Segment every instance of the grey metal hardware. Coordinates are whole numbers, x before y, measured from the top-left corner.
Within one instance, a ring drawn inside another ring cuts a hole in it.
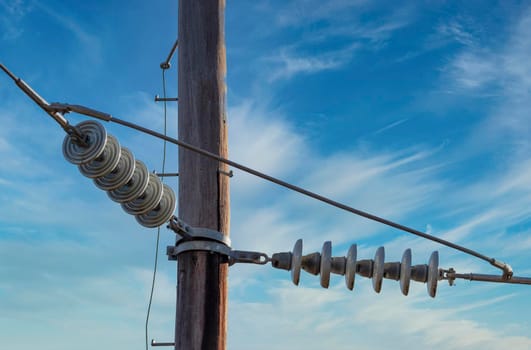
[[[93,109],[80,105],[71,104],[54,102],[44,108],[50,113],[57,113],[66,114],[72,112],[93,117],[102,120],[106,121],[110,121],[113,117],[109,114]]]
[[[267,254],[259,252],[248,251],[232,250],[229,257],[229,265],[232,265],[236,263],[246,263],[253,264],[264,265],[271,261]]]
[[[151,346],[156,347],[161,346],[159,347],[168,346],[175,346],[175,343],[173,342],[156,342],[153,338],[151,341]]]
[[[162,178],[165,177],[178,177],[179,175],[180,174],[176,172],[174,173],[154,173],[158,176]]]
[[[161,69],[163,69],[165,70],[170,68],[170,62],[178,46],[178,38],[177,38],[170,51],[165,61],[160,64]]]
[[[231,246],[231,242],[230,238],[217,231],[211,229],[194,227],[190,226],[177,217],[173,216],[170,220],[169,224],[169,228],[186,240],[191,240],[206,239],[216,241],[221,243],[229,247]]]
[[[157,102],[176,102],[178,101],[178,97],[172,98],[162,98],[158,96],[160,95],[156,95],[154,101]]]
[[[273,260],[267,254],[260,252],[237,250],[232,250],[230,246],[231,242],[229,238],[220,232],[214,230],[203,228],[192,227],[188,225],[176,216],[172,217],[168,226],[171,229],[182,238],[176,242],[176,246],[167,246],[167,254],[169,260],[176,260],[178,255],[187,251],[207,251],[220,254],[228,257],[229,266],[238,263],[246,263],[264,265]]]
[[[449,270],[441,269],[439,271],[439,278],[443,280],[448,280],[450,285],[454,285],[456,279],[463,279],[471,281],[479,281],[499,283],[520,284],[531,285],[531,277],[526,277],[512,276],[511,278],[507,279],[502,276],[496,275],[483,274],[473,273],[457,273],[453,268],[447,269]]]
[[[218,170],[218,173],[221,174],[228,176],[230,178],[232,178],[234,175],[233,171],[231,170],[227,172],[228,171]]]
[[[204,240],[195,240],[191,241],[186,241],[179,243],[175,246],[168,246],[167,249],[168,260],[177,260],[177,256],[183,252],[192,251],[206,251],[227,256],[230,267],[231,266],[236,263],[244,263],[264,265],[271,261],[267,254],[259,252],[235,250],[231,250],[231,248],[220,242]]]

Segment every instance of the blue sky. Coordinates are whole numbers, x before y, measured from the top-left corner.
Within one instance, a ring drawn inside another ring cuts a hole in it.
[[[351,0],[228,1],[226,12],[228,108],[231,159],[357,207],[472,248],[511,264],[517,275],[530,276],[531,222],[531,152],[529,118],[531,114],[531,8],[526,1],[410,2]],[[80,349],[143,349],[145,317],[155,250],[156,230],[144,229],[62,157],[61,146],[64,133],[5,76],[0,79],[0,340],[3,348]],[[354,292],[346,289],[341,276],[332,276],[329,290],[320,288],[318,278],[303,274],[298,288],[290,282],[289,273],[262,266],[233,266],[230,270],[228,349],[352,349],[426,348],[441,349],[531,349],[528,287],[460,281],[453,288],[441,281],[436,299],[428,298],[424,284],[413,283],[408,297],[402,296],[397,282],[385,280],[380,295],[373,292],[370,280],[357,276]],[[152,98],[162,93],[160,64],[166,57],[177,35],[177,1],[50,1],[0,0],[0,60],[50,101],[80,103],[162,131],[164,110]],[[378,246],[385,246],[387,261],[398,261],[406,248],[412,248],[414,265],[426,263],[432,251],[439,250],[441,267],[454,267],[460,272],[499,273],[487,264],[451,250],[328,207],[235,170],[231,181],[233,248],[271,253],[290,250],[297,238],[304,238],[304,254],[320,250],[324,241],[332,240],[334,256],[345,255],[350,245],[356,242],[360,259],[372,258]],[[175,264],[165,259],[165,247],[175,241],[172,233],[162,229],[159,266],[149,337],[168,342],[173,338],[175,298]],[[162,142],[111,124],[105,127],[152,170],[161,168]],[[177,96],[176,59],[167,74],[168,96]],[[169,134],[176,136],[177,105],[169,106]],[[177,172],[177,149],[170,147],[167,170]],[[73,115],[68,118],[75,123],[87,118]],[[177,179],[168,182],[176,190]]]

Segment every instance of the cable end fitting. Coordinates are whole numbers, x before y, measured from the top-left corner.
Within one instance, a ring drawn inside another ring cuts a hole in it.
[[[160,65],[160,67],[161,69],[166,70],[170,68],[171,66],[169,62],[162,62]]]
[[[502,278],[505,280],[511,279],[513,275],[513,271],[511,266],[503,262],[494,259],[491,261],[491,265],[496,267],[502,270],[503,272]]]
[[[68,124],[62,129],[64,129],[66,133],[72,137],[74,143],[75,143],[82,147],[88,147],[89,145],[87,136],[82,134],[80,131],[73,126],[69,124]]]

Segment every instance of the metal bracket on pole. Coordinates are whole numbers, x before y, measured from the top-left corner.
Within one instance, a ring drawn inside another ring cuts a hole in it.
[[[156,95],[155,98],[155,102],[178,102],[178,97],[168,98],[162,98],[158,96],[160,95]]]
[[[167,346],[175,346],[175,343],[173,342],[156,342],[153,338],[151,341],[151,345],[152,347]]]
[[[206,251],[223,255],[228,258],[228,262],[231,266],[236,263],[247,263],[264,265],[271,261],[267,254],[261,252],[232,250],[230,246],[231,241],[228,237],[217,231],[204,228],[191,227],[178,218],[174,216],[170,221],[168,227],[182,238],[177,241],[175,246],[167,246],[167,254],[169,260],[177,260],[177,256],[183,252],[192,251]]]
[[[219,242],[229,247],[230,249],[231,242],[230,238],[224,235],[220,232],[211,229],[203,228],[199,228],[190,226],[180,219],[174,216],[170,220],[168,227],[178,235],[182,237],[182,240],[188,241],[189,240],[202,240],[204,239]]]

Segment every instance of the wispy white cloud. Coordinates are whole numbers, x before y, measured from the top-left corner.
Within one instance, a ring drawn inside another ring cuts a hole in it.
[[[25,312],[19,309],[0,315],[1,329],[10,334],[34,334],[39,341],[54,344],[54,339],[39,336],[44,326],[50,326],[66,341],[73,338],[92,340],[78,345],[79,349],[101,347],[101,341],[113,328],[112,347],[134,347],[143,341],[144,306],[152,272],[143,266],[149,260],[145,248],[153,239],[152,231],[139,231],[135,223],[77,172],[76,167],[66,168],[35,152],[26,160],[12,150],[20,146],[23,133],[11,135],[3,127],[0,137],[6,141],[0,151],[1,158],[15,158],[25,167],[49,169],[38,184],[0,182],[3,189],[21,186],[21,191],[2,199],[4,216],[15,222],[44,225],[61,223],[63,230],[81,235],[79,244],[34,244],[31,235],[44,239],[55,238],[50,232],[26,232],[16,245],[2,244],[0,271],[3,277],[14,265],[19,270],[0,280],[0,295],[19,299],[10,306],[28,303],[36,308]],[[517,331],[485,324],[475,311],[491,312],[487,307],[519,297],[515,294],[491,298],[491,294],[476,293],[474,303],[465,306],[460,289],[441,288],[441,298],[429,300],[423,284],[414,285],[410,297],[402,297],[396,284],[385,282],[386,290],[380,295],[373,294],[368,279],[359,278],[354,292],[346,291],[339,276],[334,276],[332,288],[327,291],[306,282],[315,277],[305,276],[300,288],[281,281],[289,279],[289,273],[259,266],[231,267],[231,290],[229,348],[271,349],[271,339],[279,339],[284,348],[333,349],[380,348],[497,349],[501,348],[528,349],[531,345],[525,329]],[[421,144],[405,151],[353,150],[324,155],[297,131],[280,110],[273,111],[252,101],[247,101],[229,110],[232,159],[293,181],[361,208],[392,218],[423,223],[432,221],[422,216],[423,210],[434,205],[450,211],[463,206],[464,213],[449,224],[447,238],[469,240],[481,229],[488,228],[489,239],[476,240],[479,246],[498,252],[526,254],[526,232],[520,232],[520,246],[500,244],[507,236],[499,231],[526,216],[529,188],[527,163],[508,168],[506,176],[479,179],[474,186],[456,188],[437,171],[441,159],[439,150],[426,150]],[[329,239],[339,246],[360,241],[360,258],[370,258],[376,246],[390,241],[381,226],[376,227],[287,192],[275,192],[274,198],[254,181],[238,172],[233,179],[233,240],[235,249],[254,249],[270,253],[290,249],[296,238],[305,238],[305,252],[320,248],[323,241]],[[166,339],[172,332],[174,312],[169,312],[174,294],[174,263],[160,262],[169,269],[160,275],[156,309],[157,339]],[[146,94],[124,116],[160,125],[160,111]],[[423,262],[433,244],[402,237],[388,244],[390,258],[407,247],[415,248],[415,261]],[[54,142],[45,130],[35,138],[37,147],[50,148]],[[134,149],[137,155],[148,156],[156,146],[142,142],[142,149]],[[19,273],[27,269],[49,284],[45,286],[30,283],[34,275]],[[9,340],[22,349],[35,339],[25,338]],[[455,259],[456,267],[476,268],[473,261]],[[22,331],[11,326],[16,317],[27,327]],[[14,239],[14,232],[6,228],[0,237]],[[133,136],[123,134],[116,133],[127,146]],[[55,309],[55,319],[38,308]],[[441,233],[441,223],[433,223],[435,235]],[[34,268],[36,256],[41,257],[39,269]],[[264,299],[255,296],[261,293],[266,294]],[[79,216],[71,214],[74,207]]]
[[[452,61],[451,68],[451,73],[458,85],[466,89],[471,89],[471,90],[483,88],[487,85],[497,80],[499,72],[499,67],[494,56],[490,59],[484,59],[492,54],[485,52],[464,52]]]
[[[496,349],[510,343],[516,350],[531,347],[531,339],[509,325],[501,329],[484,324],[475,313],[488,313],[493,305],[505,304],[520,296],[514,294],[491,297],[493,290],[467,295],[467,289],[447,289],[441,282],[439,299],[427,302],[424,284],[415,286],[408,298],[401,297],[397,286],[394,296],[391,291],[376,295],[362,284],[370,286],[370,281],[361,278],[353,295],[345,291],[342,282],[330,290],[313,289],[304,283],[298,288],[281,281],[278,274],[265,277],[253,269],[240,268],[231,290],[244,299],[262,284],[268,284],[269,298],[256,302],[247,302],[236,299],[231,302],[231,321],[233,325],[230,342],[243,348],[252,342],[259,348],[268,341],[261,330],[265,327],[272,330],[266,336],[286,340],[282,343],[287,347],[314,349],[325,347],[350,348],[354,342],[361,348],[415,348],[419,346],[442,349],[470,348],[475,349]],[[509,167],[506,174],[496,172],[469,185],[459,184],[459,190],[439,172],[442,158],[450,166],[452,160],[441,156],[440,149],[426,151],[420,145],[417,149],[391,153],[363,150],[322,156],[310,151],[312,164],[318,163],[319,167],[300,168],[296,183],[369,211],[394,219],[437,221],[430,233],[470,245],[484,253],[518,260],[525,255],[525,249],[516,249],[517,243],[507,244],[509,235],[502,230],[530,216],[525,214],[530,190],[526,175],[527,163]],[[370,258],[378,244],[390,249],[389,259],[396,259],[406,247],[413,248],[416,254],[414,263],[426,263],[429,251],[437,249],[444,253],[442,268],[452,266],[463,272],[486,272],[487,265],[426,241],[401,235],[397,239],[387,234],[375,239],[384,229],[355,219],[349,215],[342,216],[315,203],[303,200],[299,195],[285,194],[274,202],[264,200],[259,207],[245,210],[246,200],[233,202],[242,217],[233,224],[233,237],[241,246],[266,252],[289,251],[296,238],[304,237],[305,252],[318,251],[324,240],[331,240],[340,248],[352,243],[359,243],[359,257]],[[440,217],[419,219],[424,209],[435,206],[444,218],[445,227],[441,225]],[[458,335],[459,340],[449,343],[441,331]],[[240,124],[236,132],[246,134],[245,129],[254,127],[250,119],[248,124]],[[260,315],[259,322],[242,322],[249,314]],[[312,146],[302,139],[300,148],[312,150]],[[289,138],[292,132],[288,123],[283,134]],[[526,247],[525,232],[521,232],[519,241]],[[268,154],[268,150],[257,147],[254,152]],[[392,339],[383,336],[391,332],[397,336]],[[452,212],[454,216],[450,222],[445,214]],[[331,333],[339,341],[335,342],[330,338]],[[310,161],[302,155],[303,164]],[[289,272],[280,278],[289,279]],[[279,164],[287,165],[279,158]]]
[[[453,19],[447,22],[439,24],[436,29],[437,41],[445,43],[447,42],[447,40],[459,43],[466,46],[472,46],[476,45],[477,41],[473,34],[457,19]]]
[[[361,288],[361,283],[370,284],[366,279],[359,283],[361,289],[349,292],[340,286],[327,290],[291,286],[286,283],[268,287],[268,293],[271,297],[269,303],[231,303],[232,317],[232,324],[242,324],[230,335],[229,344],[236,345],[235,349],[242,349],[251,344],[258,349],[266,349],[269,339],[282,339],[282,347],[291,348],[318,349],[333,347],[335,349],[351,349],[354,343],[357,348],[366,349],[372,348],[379,349],[435,348],[440,349],[498,349],[509,345],[516,349],[527,349],[531,344],[531,339],[523,336],[512,336],[506,329],[492,330],[480,323],[467,319],[467,310],[458,310],[446,308],[435,300],[427,300],[417,295],[402,297],[399,292],[385,291],[378,295],[369,290]],[[261,322],[251,321],[258,317]],[[263,333],[264,327],[269,332]],[[449,341],[448,334],[452,335]]]
[[[481,30],[478,25],[463,17],[458,17],[446,19],[442,22],[434,26],[432,30],[421,42],[419,46],[400,57],[395,61],[400,62],[409,60],[433,51],[458,45],[462,48],[464,47],[468,50],[481,48],[480,39],[478,34]],[[473,59],[464,57],[459,59],[464,62],[456,63],[456,74],[459,70],[458,66],[467,65],[467,60],[470,61]],[[469,84],[474,82],[465,79]],[[458,77],[457,73],[455,76]]]
[[[76,42],[80,44],[83,55],[90,58],[92,62],[98,63],[101,61],[102,51],[102,47],[100,39],[97,34],[92,32],[82,25],[82,20],[71,15],[66,14],[62,10],[65,8],[52,7],[41,2],[34,2],[35,7],[47,14],[52,19],[68,31],[76,40]]]
[[[398,120],[391,123],[373,132],[374,135],[380,134],[398,126],[408,121],[410,119],[408,118],[405,118]]]
[[[468,44],[450,62],[447,68],[458,87],[471,91],[488,88],[506,97],[512,97],[516,98],[525,96],[528,92],[526,88],[531,86],[531,66],[528,62],[528,56],[531,51],[531,46],[527,39],[530,33],[531,9],[527,9],[521,13],[514,25],[507,31],[508,38],[495,46],[481,46],[465,35],[466,39],[457,39]],[[464,37],[459,28],[457,38]]]
[[[21,0],[0,0],[0,7],[4,10],[2,14],[0,14],[0,24],[1,40],[14,40],[20,37],[23,32],[22,26],[20,26],[20,21],[22,21],[28,12],[29,13],[32,9],[32,2]]]
[[[324,1],[306,0],[295,0],[297,1],[288,2],[287,5],[280,9],[276,8],[277,23],[282,26],[297,26],[302,23],[306,24],[324,20],[331,20],[335,17],[347,14],[355,10],[360,10],[363,6],[367,4],[367,0],[335,0],[323,2]]]
[[[230,158],[238,162],[267,173],[277,176],[285,176],[295,171],[302,161],[302,157],[306,154],[305,143],[303,136],[299,135],[289,123],[285,121],[281,110],[273,111],[268,110],[258,102],[248,100],[229,108],[228,113],[230,140],[229,148]],[[252,184],[256,184],[258,180],[234,169],[236,173],[234,190],[239,193],[250,192],[248,186]]]
[[[386,42],[395,32],[411,23],[414,11],[413,7],[406,6],[388,13],[375,15],[374,19],[369,22],[362,20],[363,16],[371,13],[373,8],[368,1],[349,1],[337,0],[326,2],[321,2],[310,0],[294,1],[282,7],[275,6],[275,13],[280,31],[287,26],[297,28],[313,28],[309,31],[303,30],[298,34],[299,38],[293,44],[280,49],[278,54],[269,57],[264,61],[273,65],[269,77],[270,81],[292,78],[298,74],[310,74],[330,70],[340,69],[350,63],[356,51],[364,49],[376,50],[384,46]],[[319,54],[308,53],[302,50],[317,44]],[[323,44],[333,42],[343,43],[340,47],[328,48]]]
[[[298,74],[311,74],[331,70],[339,69],[349,63],[359,45],[350,45],[348,47],[333,51],[329,51],[318,55],[305,55],[293,53],[286,49],[281,50],[280,54],[268,58],[267,61],[271,62],[275,66],[268,78],[271,82],[276,80],[289,79]]]
[[[88,349],[101,346],[101,339],[110,339],[106,345],[118,349],[128,343],[131,348],[143,343],[143,329],[150,282],[150,271],[128,266],[127,258],[119,252],[119,246],[115,246],[115,254],[123,257],[118,259],[107,255],[106,248],[94,242],[75,243],[70,240],[65,240],[54,242],[41,242],[33,245],[3,240],[0,249],[3,263],[0,272],[3,277],[0,283],[0,306],[2,310],[0,321],[2,328],[2,340],[5,346],[18,345],[22,348],[31,348],[41,341],[52,345],[44,348],[49,349],[61,347],[76,341],[71,335],[75,335],[76,340],[83,339],[75,346],[81,349]],[[152,326],[156,329],[153,333],[158,339],[173,330],[173,316],[166,311],[174,305],[174,282],[161,273],[159,277],[152,311],[155,316],[152,320]],[[37,269],[34,257],[40,257]],[[7,333],[20,335],[7,337]],[[57,337],[57,332],[61,333],[62,337]]]

